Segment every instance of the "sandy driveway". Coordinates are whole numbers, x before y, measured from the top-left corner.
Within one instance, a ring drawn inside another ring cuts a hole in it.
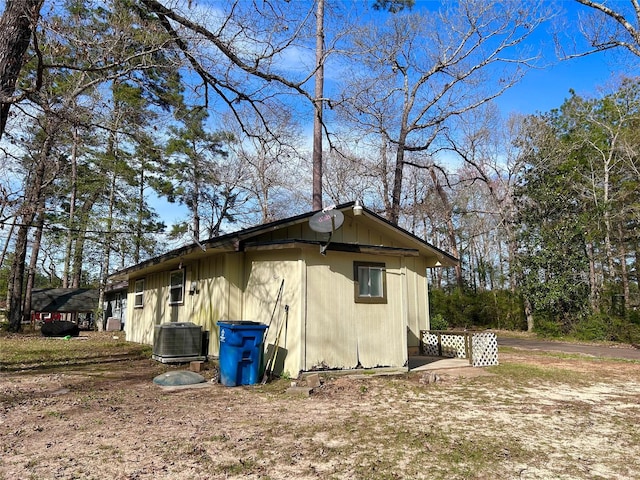
[[[0,480],[30,479],[36,480],[196,480],[225,479],[281,480],[315,479],[570,480],[626,480],[640,477],[640,363],[587,357],[565,358],[515,350],[500,354],[500,366],[482,369],[442,371],[434,384],[425,381],[425,371],[388,376],[323,374],[323,383],[308,396],[287,394],[291,381],[283,379],[263,386],[227,387],[211,382],[199,389],[167,391],[153,384],[152,378],[167,367],[151,360],[124,360],[68,365],[49,370],[17,370],[0,374]],[[207,380],[216,377],[211,365],[204,373]]]

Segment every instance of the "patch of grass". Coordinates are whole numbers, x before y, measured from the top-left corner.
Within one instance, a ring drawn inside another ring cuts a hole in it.
[[[208,440],[210,442],[227,442],[231,439],[230,438],[226,432],[223,432],[223,433],[211,436]]]
[[[246,459],[241,458],[234,462],[229,462],[220,464],[217,466],[217,470],[233,478],[254,473],[259,467],[258,463],[254,460],[250,458]]]
[[[112,335],[96,335],[78,337],[68,340],[30,335],[16,334],[0,337],[0,350],[3,354],[0,358],[0,371],[26,371],[33,370],[40,371],[70,366],[97,365],[149,358],[151,354],[151,346],[129,343],[120,338],[115,340]]]
[[[439,472],[442,478],[449,478],[452,473],[454,478],[473,478],[473,473],[479,471],[492,471],[496,473],[495,478],[499,478],[500,465],[506,461],[516,461],[526,460],[530,457],[530,453],[522,444],[522,440],[518,438],[513,438],[506,435],[501,438],[483,435],[478,425],[472,427],[477,431],[463,432],[440,432],[434,437],[433,448],[438,465],[446,466],[445,470]]]
[[[592,384],[594,380],[593,375],[561,368],[551,366],[547,367],[518,363],[506,362],[497,366],[487,367],[487,371],[496,374],[497,378],[492,376],[492,381],[505,380],[521,385],[529,385],[540,382],[559,383],[567,384],[576,386]]]
[[[49,411],[45,413],[47,416],[60,419],[64,419],[65,417],[64,413],[56,411]]]
[[[495,438],[483,423],[453,426],[429,424],[405,418],[394,421],[392,417],[380,416],[363,412],[354,412],[347,418],[343,418],[340,423],[324,425],[325,439],[315,443],[314,457],[320,459],[322,463],[335,465],[333,473],[328,478],[380,479],[423,478],[445,479],[486,478],[477,476],[477,472],[495,472],[494,478],[510,478],[499,474],[505,461],[516,462],[528,459],[531,455],[522,439],[504,434]],[[302,438],[314,438],[314,432],[305,427],[300,433]],[[335,441],[336,445],[328,444],[326,438]]]
[[[123,457],[121,449],[117,446],[113,445],[100,445],[100,452],[105,458],[109,458],[109,461],[113,462],[114,461],[123,462]]]
[[[35,467],[39,464],[39,459],[34,458],[30,458],[25,464],[25,468],[30,469],[34,468]]]
[[[199,464],[209,464],[213,462],[212,458],[208,453],[206,449],[201,444],[194,442],[186,442],[182,447],[182,452],[193,459]]]
[[[535,357],[545,357],[570,360],[585,360],[603,362],[614,363],[618,362],[631,363],[635,364],[640,363],[638,360],[620,358],[587,356],[580,353],[570,353],[555,351],[524,350],[515,347],[499,346],[499,353],[512,353],[520,355],[525,355]]]
[[[277,396],[273,399],[280,400],[282,395],[291,385],[291,380],[280,378],[276,378],[271,380],[264,384],[261,383],[261,378],[259,383],[255,385],[251,386],[243,387],[245,388],[252,389],[257,391],[261,393],[276,394]]]

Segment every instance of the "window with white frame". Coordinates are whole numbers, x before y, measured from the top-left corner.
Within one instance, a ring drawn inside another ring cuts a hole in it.
[[[142,308],[144,304],[144,279],[140,279],[135,281],[134,294],[134,308]]]
[[[184,295],[184,275],[185,271],[182,269],[180,270],[172,271],[170,275],[170,285],[169,304],[178,304],[183,303]]]
[[[387,303],[386,290],[386,271],[384,263],[368,262],[354,262],[355,300],[358,303]]]

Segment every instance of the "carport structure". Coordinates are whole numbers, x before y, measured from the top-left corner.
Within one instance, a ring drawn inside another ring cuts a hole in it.
[[[37,321],[67,320],[76,323],[82,328],[92,328],[94,312],[97,310],[99,301],[99,292],[97,289],[81,288],[50,288],[48,289],[35,289],[32,291],[31,308],[31,320],[33,324]]]

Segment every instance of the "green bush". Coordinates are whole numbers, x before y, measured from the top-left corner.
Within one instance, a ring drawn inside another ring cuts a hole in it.
[[[612,330],[611,327],[612,326],[607,316],[600,314],[595,314],[589,316],[584,319],[577,322],[576,323],[571,334],[573,336],[579,340],[590,341],[602,341],[611,339]]]
[[[610,319],[608,340],[626,343],[640,343],[640,326],[629,321],[628,319],[620,317],[613,317]]]
[[[432,318],[439,314],[446,319],[449,326],[459,328],[491,328],[515,330],[521,330],[526,329],[526,320],[524,316],[521,299],[508,290],[502,290],[478,292],[456,288],[448,291],[441,289],[434,289],[430,291],[430,310],[433,314]]]
[[[640,325],[640,311],[636,310],[630,310],[632,311],[628,312],[628,316],[629,322],[630,322],[635,325]]]
[[[543,337],[556,338],[563,336],[563,332],[561,326],[558,322],[543,317],[534,318],[534,332]]]
[[[636,343],[640,342],[640,326],[622,317],[598,313],[589,316],[577,322],[570,334],[574,337],[580,340],[591,341],[609,341],[627,343]]]
[[[451,289],[432,289],[430,293],[431,329],[464,328],[489,328],[522,331],[527,330],[527,325],[521,296],[508,290],[476,291],[468,289],[453,288]],[[564,309],[540,309],[534,312],[534,331],[541,336],[550,338],[569,337],[585,341],[611,341],[627,343],[640,343],[640,311],[631,310],[619,315],[611,314],[609,307],[594,314],[588,308],[576,309],[566,308]]]
[[[449,325],[448,321],[444,318],[442,314],[438,313],[438,314],[433,315],[430,320],[430,329],[433,330],[445,330],[449,329]]]

